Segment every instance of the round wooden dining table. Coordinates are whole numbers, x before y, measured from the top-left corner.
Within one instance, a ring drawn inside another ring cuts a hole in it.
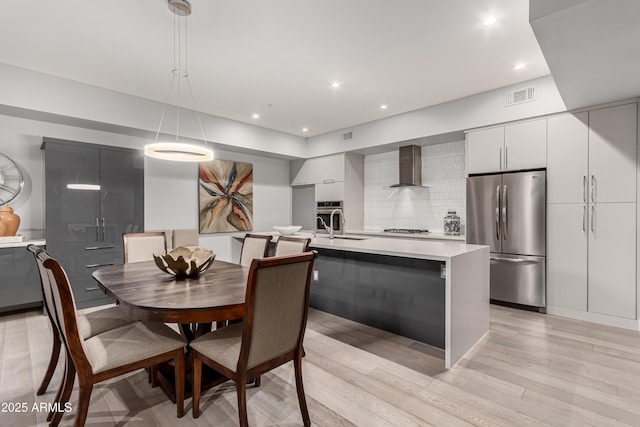
[[[118,302],[121,309],[136,319],[179,324],[181,334],[190,342],[198,336],[211,331],[213,321],[219,326],[224,322],[242,318],[244,314],[244,305],[249,268],[227,262],[215,260],[210,267],[197,278],[177,279],[173,276],[160,270],[153,261],[140,262],[103,267],[91,274],[104,292]],[[175,404],[173,367],[168,365],[158,365],[158,378],[160,386]],[[203,371],[203,390],[227,380],[213,372]],[[190,371],[187,367],[185,397],[191,397]],[[190,351],[187,355],[189,361]]]
[[[110,266],[98,269],[92,275],[104,292],[118,302],[121,308],[134,318],[141,320],[151,320],[179,324],[182,333],[188,341],[209,330],[211,323],[243,318],[246,287],[249,268],[236,264],[215,260],[209,269],[196,278],[178,279],[160,270],[153,261],[149,261]]]

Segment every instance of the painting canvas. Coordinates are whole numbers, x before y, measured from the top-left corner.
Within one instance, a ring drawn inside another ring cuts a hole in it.
[[[200,233],[212,233],[242,231],[249,231],[253,229],[253,167],[251,163],[247,163],[219,160],[199,163],[199,227]]]

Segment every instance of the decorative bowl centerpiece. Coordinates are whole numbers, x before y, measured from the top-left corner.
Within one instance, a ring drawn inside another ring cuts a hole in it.
[[[177,278],[194,278],[209,268],[213,262],[216,254],[210,250],[201,248],[196,248],[192,250],[183,246],[175,248],[167,253],[157,254],[153,254],[155,263],[161,270],[173,275]]]
[[[287,236],[295,234],[295,233],[301,229],[301,226],[295,226],[291,225],[289,226],[274,226],[273,229],[278,232],[282,235]]]

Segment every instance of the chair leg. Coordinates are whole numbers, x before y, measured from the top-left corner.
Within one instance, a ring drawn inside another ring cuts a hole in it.
[[[185,378],[185,363],[184,348],[179,348],[176,353],[174,371],[175,369],[175,385],[176,395],[177,417],[179,418],[183,417],[185,413],[184,408],[184,400]],[[157,367],[153,366],[152,369],[155,373],[157,379]]]
[[[246,376],[242,376],[241,378],[236,379],[236,384],[238,404],[239,421],[240,427],[248,427],[248,420],[246,406]]]
[[[198,418],[200,414],[199,410],[201,387],[202,361],[196,357],[193,358],[192,385],[192,414],[193,418]]]
[[[254,383],[255,387],[260,387],[261,383],[261,376],[258,376],[254,379]]]
[[[303,386],[302,373],[302,361],[301,356],[299,353],[294,360],[294,364],[296,385],[297,392],[299,404],[303,420],[304,425],[307,427],[311,425],[306,399]]]
[[[60,384],[55,398],[53,402],[55,407],[55,404],[59,404],[65,386],[66,380],[68,373],[68,361],[66,358],[65,361],[62,379]],[[52,419],[55,413],[53,409],[51,409],[51,410],[48,414],[46,421],[50,422]]]
[[[84,382],[80,379],[79,390],[79,394],[77,411],[75,420],[74,427],[84,427],[85,425],[93,386],[93,382]]]
[[[43,395],[46,391],[49,385],[57,364],[59,357],[61,346],[61,342],[59,334],[57,332],[56,328],[52,328],[53,330],[53,346],[51,355],[47,370],[39,388],[36,395]]]
[[[59,409],[63,408],[68,401],[72,392],[76,374],[75,366],[74,366],[70,356],[67,352],[66,372],[62,392],[60,396],[59,405]],[[50,423],[50,427],[57,427],[65,413],[59,410],[54,413],[53,417]]]

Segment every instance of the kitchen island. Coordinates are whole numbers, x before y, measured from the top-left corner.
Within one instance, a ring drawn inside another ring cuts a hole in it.
[[[311,306],[347,318],[409,337],[444,350],[444,363],[446,368],[451,368],[489,331],[489,247],[462,243],[409,239],[393,239],[352,236],[339,236],[333,239],[321,235],[312,239],[310,247],[318,251],[311,291]],[[312,237],[298,232],[294,237]],[[234,240],[240,242],[243,235],[237,234]],[[277,240],[277,233],[255,233],[273,235]]]

